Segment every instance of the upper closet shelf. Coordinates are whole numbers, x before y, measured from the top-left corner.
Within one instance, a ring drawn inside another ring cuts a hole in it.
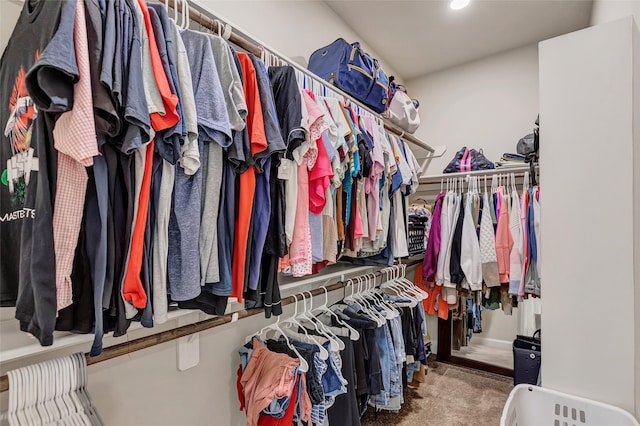
[[[385,129],[389,132],[399,136],[406,141],[427,151],[427,157],[434,157],[438,156],[435,149],[427,143],[405,132],[376,113],[368,107],[298,64],[243,30],[237,28],[226,19],[221,18],[207,8],[194,1],[189,0],[186,13],[183,9],[182,2],[178,1],[176,5],[170,2],[169,7],[175,7],[178,13],[183,14],[200,26],[211,30],[225,37],[232,43],[248,52],[261,56],[266,51],[272,61],[265,61],[269,65],[287,64],[291,66],[308,77],[314,80],[330,91],[348,99],[350,103],[380,119],[384,124]]]

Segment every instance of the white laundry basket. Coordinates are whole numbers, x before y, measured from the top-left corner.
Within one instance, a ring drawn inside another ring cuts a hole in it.
[[[511,392],[502,413],[500,426],[640,426],[638,422],[627,412],[617,407],[599,402],[570,395],[528,384],[522,384],[515,387]]]

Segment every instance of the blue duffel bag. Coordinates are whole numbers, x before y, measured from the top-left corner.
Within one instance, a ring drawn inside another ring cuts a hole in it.
[[[380,66],[378,60],[373,58],[362,50],[358,42],[350,44],[340,37],[331,44],[316,51],[310,56],[308,69],[315,74],[329,82],[368,106],[378,113],[384,112],[387,106],[389,87],[389,81],[387,76]]]

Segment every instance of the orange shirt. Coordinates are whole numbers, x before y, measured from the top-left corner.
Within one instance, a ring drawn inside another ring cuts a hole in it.
[[[140,278],[144,245],[144,237],[147,221],[153,162],[154,142],[152,139],[147,148],[145,156],[145,165],[139,201],[132,233],[129,254],[129,260],[126,269],[122,292],[125,301],[131,301],[134,306],[139,309],[144,309],[147,303],[147,296]],[[176,95],[172,94],[167,75],[165,74],[153,30],[147,5],[144,0],[138,0],[144,19],[145,28],[148,34],[150,53],[154,78],[163,102],[165,114],[155,113],[150,114],[151,126],[157,131],[168,129],[177,124],[180,118],[177,109],[178,99]]]
[[[176,95],[172,94],[169,83],[162,64],[157,45],[147,5],[145,0],[137,0],[144,17],[144,24],[148,35],[151,60],[155,81],[163,101],[165,112],[164,116],[157,112],[150,114],[151,124],[154,130],[158,131],[171,128],[178,123],[180,117],[177,112],[178,99]]]
[[[147,147],[145,158],[145,165],[141,188],[137,214],[131,239],[130,256],[125,275],[123,286],[123,296],[125,301],[131,301],[134,306],[139,309],[144,309],[147,303],[147,296],[140,278],[145,233],[147,221],[153,163],[154,147],[154,141],[152,140]]]
[[[245,278],[249,232],[253,208],[254,195],[256,186],[255,167],[251,166],[239,176],[238,207],[238,213],[235,226],[235,239],[232,269],[232,296],[237,298],[242,303]],[[249,56],[245,53],[239,52],[238,56],[243,72],[244,93],[248,109],[246,120],[252,156],[267,149],[267,141],[264,129],[264,121],[256,77],[255,69]]]
[[[244,94],[248,109],[248,113],[246,118],[247,130],[248,130],[252,157],[267,149],[267,141],[264,128],[264,121],[258,86],[256,76],[256,71],[250,58],[246,53],[238,52],[238,56],[243,72]]]

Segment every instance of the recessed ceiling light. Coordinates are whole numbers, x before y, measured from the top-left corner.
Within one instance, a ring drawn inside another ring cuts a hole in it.
[[[469,5],[470,1],[471,0],[452,0],[450,4],[450,8],[454,10],[459,10],[464,8]]]

